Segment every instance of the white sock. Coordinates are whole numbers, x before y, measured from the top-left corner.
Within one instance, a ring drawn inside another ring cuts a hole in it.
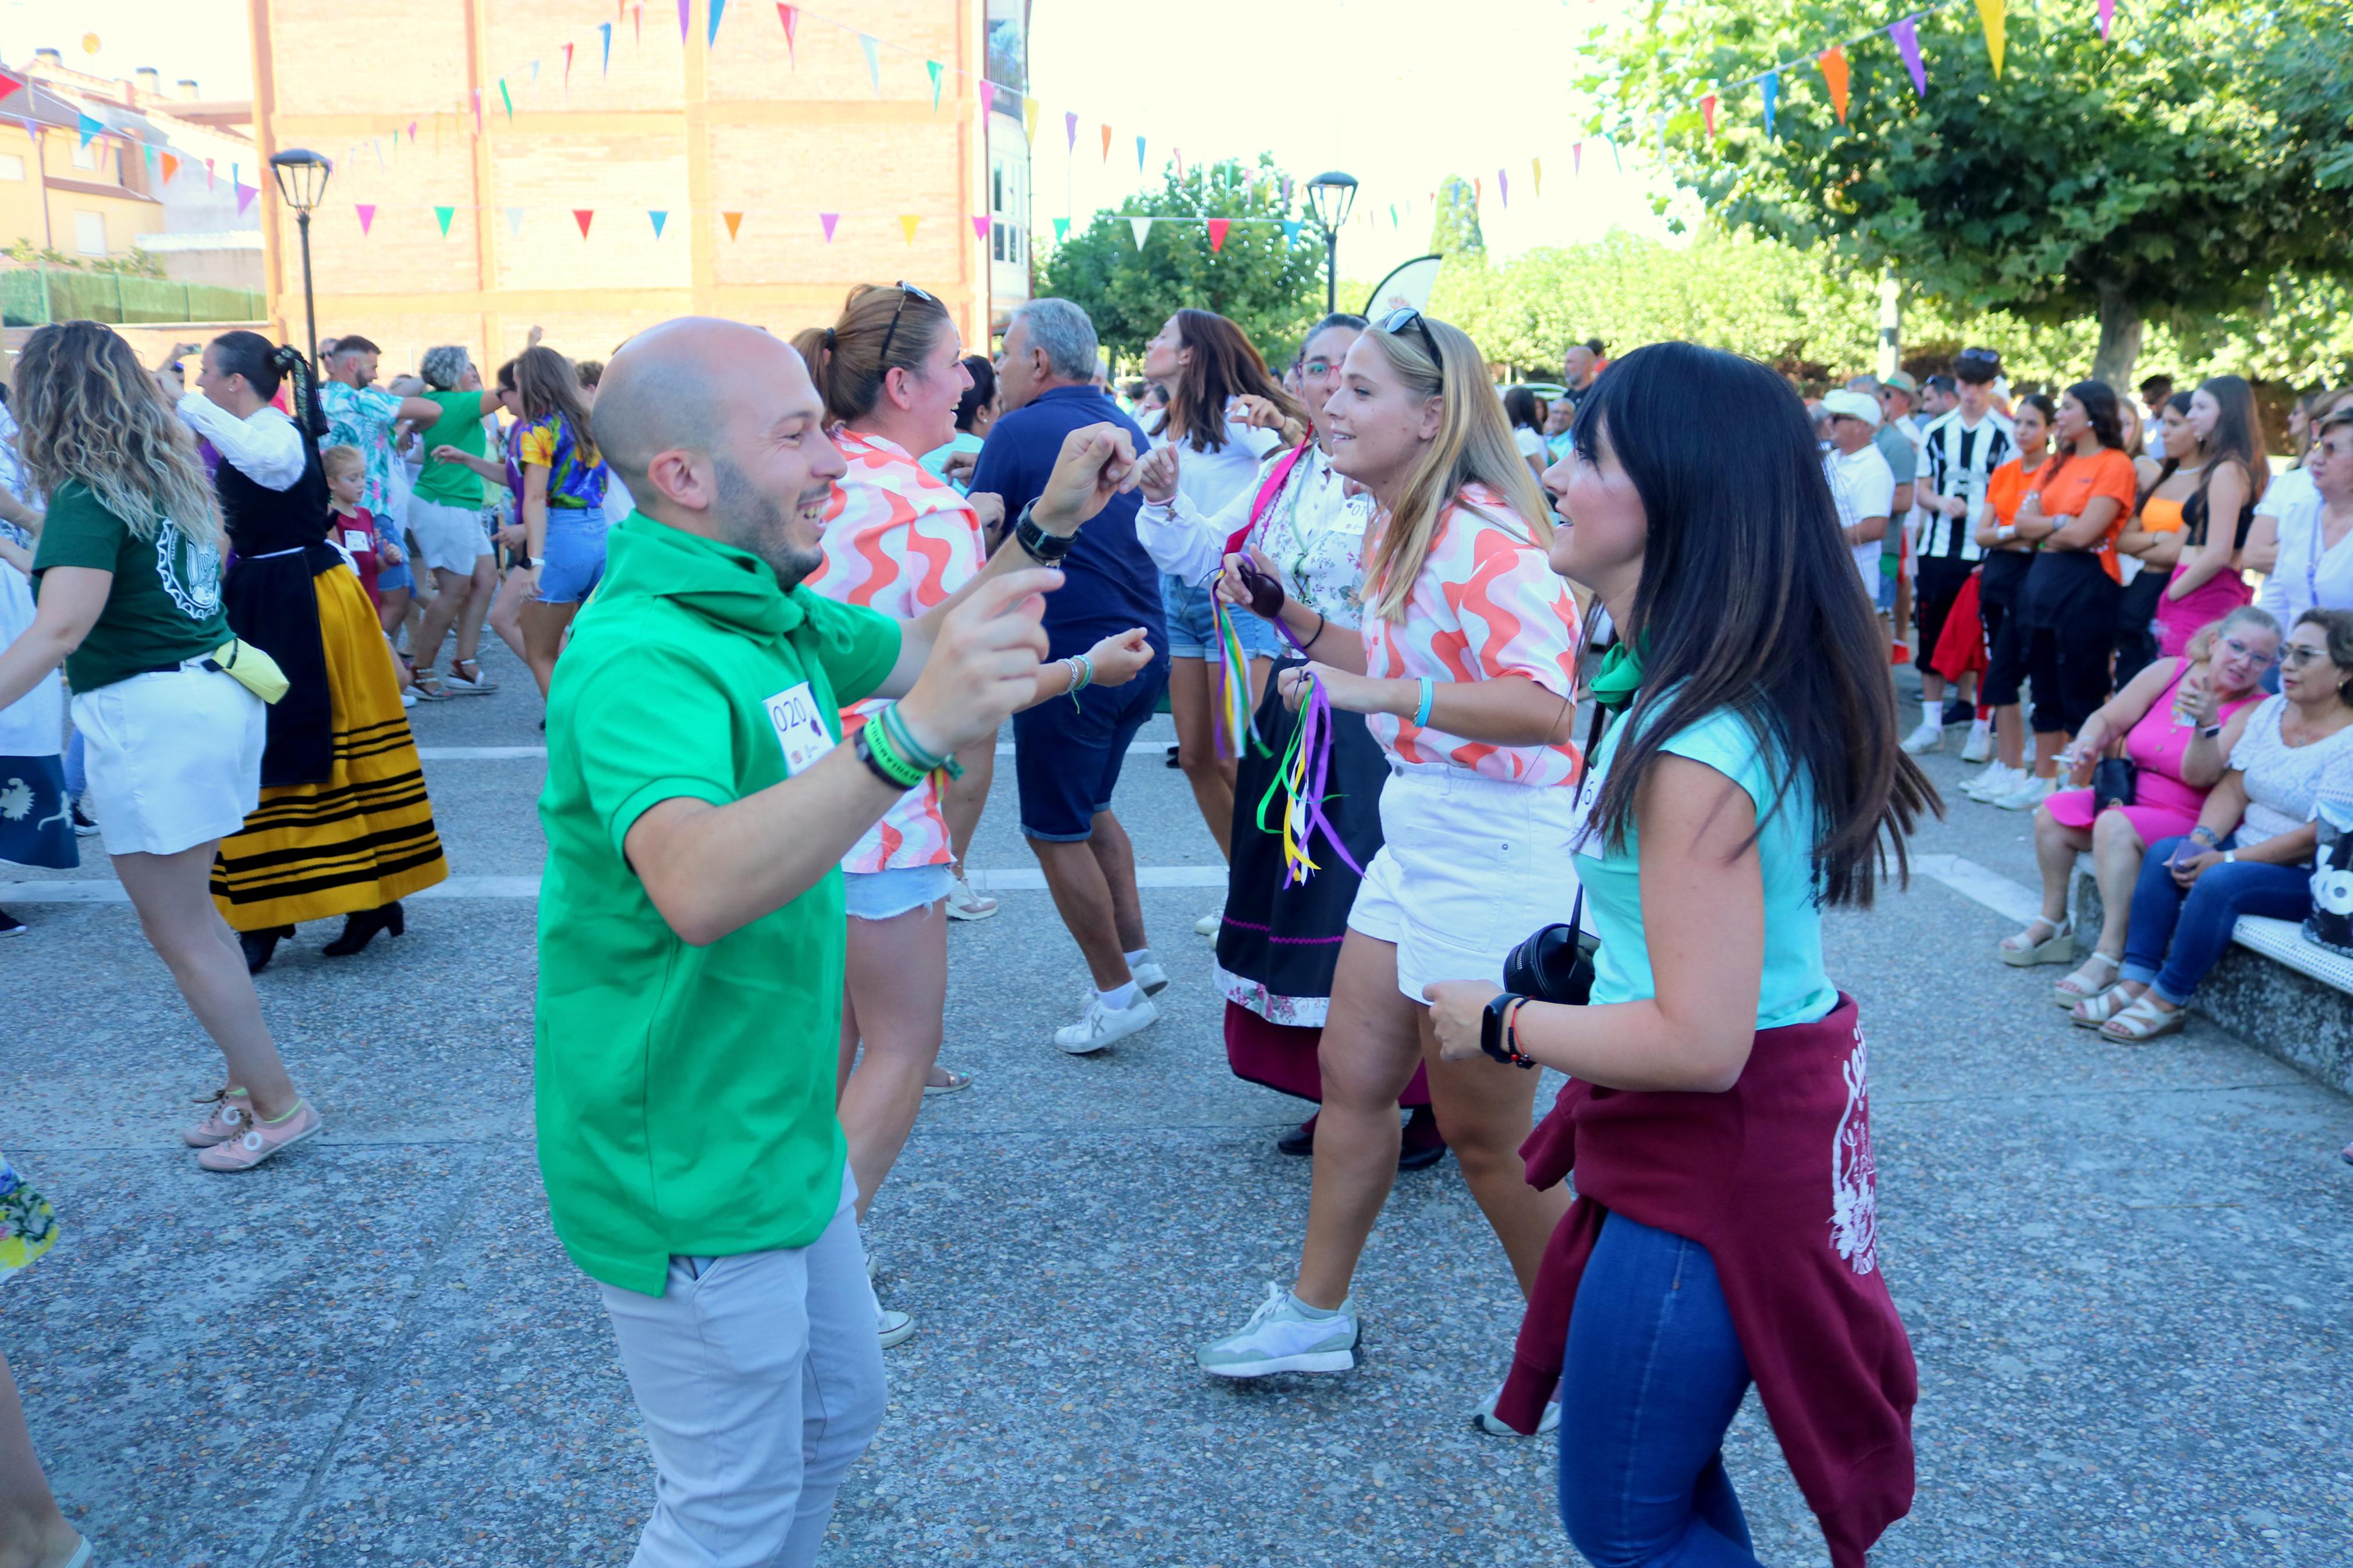
[[[1972,739],[1990,733],[1991,724],[1990,719],[1978,718],[1972,721],[1971,731]]]
[[[1292,1305],[1303,1317],[1318,1321],[1329,1319],[1337,1315],[1337,1310],[1316,1308],[1305,1302],[1293,1292],[1290,1294]]]
[[[1121,1011],[1135,1005],[1141,995],[1138,986],[1132,980],[1124,985],[1106,991],[1099,991],[1096,994],[1105,1007],[1113,1011]]]
[[[1148,946],[1141,949],[1124,952],[1124,959],[1131,970],[1151,960],[1151,951]]]
[[[1925,724],[1941,729],[1943,706],[1941,700],[1931,700],[1924,699],[1922,704]]]

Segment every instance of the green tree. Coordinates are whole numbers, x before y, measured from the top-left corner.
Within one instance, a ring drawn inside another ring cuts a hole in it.
[[[1087,226],[1048,252],[1039,265],[1039,293],[1068,299],[1087,310],[1108,353],[1132,363],[1175,310],[1188,307],[1213,310],[1234,321],[1274,365],[1288,362],[1323,303],[1323,250],[1306,232],[1283,200],[1282,177],[1263,154],[1254,172],[1231,162],[1189,170],[1182,180],[1167,170],[1161,189],[1132,197],[1121,212],[1099,211]],[[1214,253],[1206,219],[1235,220]],[[1155,219],[1139,249],[1130,217],[1146,216]]]
[[[1430,247],[1430,253],[1449,257],[1483,258],[1485,248],[1477,209],[1476,193],[1472,184],[1451,174],[1443,181],[1437,194],[1436,211]]]
[[[1841,125],[1821,72],[1810,64],[1780,72],[1776,136],[1766,135],[1755,76],[1852,33],[1854,13],[1840,0],[1654,0],[1639,26],[1594,39],[1599,68],[1583,85],[1608,107],[1595,121],[1627,139],[1663,110],[1670,168],[1726,223],[1804,248],[1823,247],[1863,277],[1892,268],[1910,289],[1956,311],[1996,310],[2046,326],[2094,315],[2100,326],[2094,374],[2119,384],[2128,377],[2152,320],[2196,331],[2200,320],[2263,310],[2275,293],[2353,278],[2345,229],[2353,179],[2353,51],[2346,48],[2341,0],[2216,0],[2118,6],[2112,41],[2100,38],[2091,5],[2013,6],[2008,14],[2005,74],[1996,79],[1975,6],[1953,5],[1915,18],[1928,88],[1917,97],[1894,42],[1876,36],[1848,49],[1852,100]],[[1700,98],[1716,90],[1719,136],[1705,135]]]

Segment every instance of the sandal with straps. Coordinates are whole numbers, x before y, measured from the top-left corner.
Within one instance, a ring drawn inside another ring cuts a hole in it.
[[[2078,1003],[2097,995],[2116,984],[2121,963],[2121,956],[2096,950],[2080,967],[2054,984],[2054,1002],[2062,1009],[2071,1009]]]
[[[2099,1026],[2102,1037],[2126,1044],[2144,1044],[2165,1035],[2179,1032],[2186,1026],[2186,1008],[2161,1009],[2149,995],[2145,994]]]
[[[2137,994],[2126,995],[2121,984],[2115,984],[2097,994],[2079,1001],[2069,1011],[2069,1020],[2078,1027],[2096,1030],[2139,998]]]
[[[2003,940],[1998,950],[2001,961],[2007,964],[2021,967],[2071,962],[2075,954],[2072,921],[2056,921],[2038,915],[2021,933]],[[2032,933],[2039,929],[2048,929],[2051,934],[2036,941]]]
[[[411,689],[422,701],[438,701],[447,700],[450,694],[444,689],[432,666],[415,668],[412,676]]]

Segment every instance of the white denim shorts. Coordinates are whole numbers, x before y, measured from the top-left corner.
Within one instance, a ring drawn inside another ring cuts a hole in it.
[[[1570,919],[1578,886],[1571,847],[1576,825],[1574,788],[1507,784],[1459,769],[1393,771],[1380,799],[1384,844],[1367,869],[1349,914],[1348,928],[1396,946],[1398,990],[1418,1004],[1427,984],[1441,980],[1479,979],[1501,983],[1504,961],[1513,947],[1539,927]]]
[[[470,574],[479,557],[492,553],[479,507],[447,505],[412,495],[407,510],[406,531],[417,550],[414,564],[464,574]]]
[[[173,671],[137,675],[74,697],[70,707],[74,727],[85,739],[89,797],[109,854],[173,854],[237,832],[259,803],[261,760],[266,738],[266,705],[236,679],[192,661]]]
[[[870,921],[883,921],[926,907],[946,897],[955,886],[952,865],[943,862],[929,865],[892,868],[871,873],[844,872],[846,910],[850,918]]]

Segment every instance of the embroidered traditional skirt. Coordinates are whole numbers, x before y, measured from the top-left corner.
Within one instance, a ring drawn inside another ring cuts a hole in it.
[[[313,580],[332,712],[332,773],[324,783],[263,788],[259,805],[238,834],[221,841],[210,889],[227,921],[239,931],[263,930],[377,908],[443,880],[448,873],[421,769],[381,629],[356,575],[340,565],[317,574]]]

